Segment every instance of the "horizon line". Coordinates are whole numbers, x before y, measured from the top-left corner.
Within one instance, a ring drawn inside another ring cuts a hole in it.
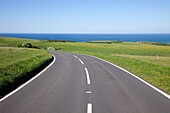
[[[70,33],[72,32],[59,32],[61,33],[57,32],[56,33],[46,32],[5,32],[1,33],[0,31],[0,34],[170,34],[170,33],[97,33],[93,32],[95,33],[88,32],[86,33],[80,32],[74,33],[76,32]]]

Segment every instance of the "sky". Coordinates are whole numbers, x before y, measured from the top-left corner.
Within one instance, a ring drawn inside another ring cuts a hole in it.
[[[119,33],[117,34],[124,33],[170,33],[170,0],[0,0],[0,33]]]

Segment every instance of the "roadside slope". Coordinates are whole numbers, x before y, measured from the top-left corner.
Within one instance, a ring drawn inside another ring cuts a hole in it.
[[[18,48],[10,47],[0,47],[0,63],[1,61],[0,68],[0,97],[2,97],[6,94],[14,89],[24,82],[31,78],[32,77],[38,72],[51,62],[52,58],[52,56],[48,53],[45,51],[37,49]]]

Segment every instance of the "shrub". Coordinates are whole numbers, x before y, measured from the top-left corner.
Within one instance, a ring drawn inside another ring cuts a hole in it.
[[[32,44],[30,43],[23,43],[21,46],[21,47],[32,48]]]
[[[41,49],[39,47],[35,46],[34,46],[30,43],[25,43],[18,45],[18,47],[29,48]]]

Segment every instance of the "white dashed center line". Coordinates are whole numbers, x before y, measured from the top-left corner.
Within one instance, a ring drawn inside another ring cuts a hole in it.
[[[90,85],[91,83],[89,73],[87,68],[86,67],[84,68],[85,70],[87,80],[87,84]],[[92,103],[88,103],[87,106],[87,113],[92,113]],[[75,55],[73,55],[74,57],[80,61],[83,66],[84,64],[84,62]],[[86,94],[91,94],[93,92],[91,91],[86,91]]]
[[[85,65],[84,64],[84,62],[75,55],[72,55],[81,62],[81,64]]]
[[[84,62],[80,59],[79,60],[84,66]]]
[[[79,58],[77,56],[73,55],[75,58]]]
[[[87,80],[87,84],[91,84],[89,73],[86,67],[85,68],[86,76]]]
[[[92,113],[92,105],[93,104],[89,103],[87,105],[87,113]]]
[[[91,91],[86,91],[86,94],[91,94],[93,92]]]

